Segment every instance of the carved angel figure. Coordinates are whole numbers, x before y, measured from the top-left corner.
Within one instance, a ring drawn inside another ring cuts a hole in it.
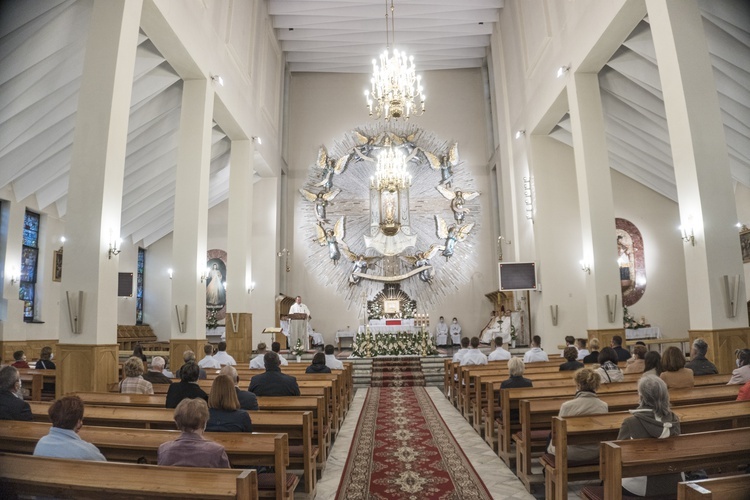
[[[437,170],[439,169],[441,174],[441,179],[440,184],[450,186],[453,178],[453,173],[452,168],[458,166],[459,162],[458,143],[456,142],[451,145],[446,154],[445,154],[440,157],[432,153],[422,149],[419,149],[432,169]]]
[[[321,146],[319,150],[318,157],[316,163],[316,167],[322,169],[321,176],[322,180],[314,186],[318,187],[324,187],[326,191],[330,191],[333,186],[333,174],[341,174],[346,167],[352,155],[348,154],[339,158],[336,160],[330,157],[325,146]]]
[[[460,188],[453,191],[443,186],[439,185],[435,187],[445,198],[451,201],[451,208],[454,214],[454,218],[457,224],[462,224],[466,214],[470,212],[470,210],[464,206],[464,203],[478,197],[481,193],[470,191],[462,191]]]
[[[423,268],[419,273],[419,279],[429,284],[434,277],[433,269],[431,266],[430,259],[434,257],[438,251],[445,249],[442,245],[433,244],[426,252],[418,252],[412,256],[405,256],[401,258],[412,265],[414,267],[418,269]]]
[[[344,223],[345,217],[341,217],[335,224],[333,229],[326,230],[320,222],[316,227],[317,235],[316,239],[321,246],[328,246],[329,257],[334,263],[335,266],[342,255],[339,248],[339,240],[343,243],[344,233]]]
[[[464,241],[475,224],[476,223],[472,223],[461,226],[454,224],[448,226],[445,220],[436,215],[435,217],[437,225],[437,235],[441,238],[445,238],[445,247],[442,253],[448,260],[454,254],[456,242]]]
[[[365,274],[367,271],[369,266],[381,259],[381,257],[366,257],[361,254],[356,254],[352,252],[344,246],[343,249],[344,253],[352,263],[352,268],[349,280],[350,285],[357,285],[364,279],[356,274]]]
[[[314,204],[314,210],[316,218],[319,223],[325,223],[329,222],[326,217],[326,208],[330,201],[334,199],[341,191],[340,189],[326,192],[327,191],[320,191],[317,195],[302,188],[298,190],[304,198]]]

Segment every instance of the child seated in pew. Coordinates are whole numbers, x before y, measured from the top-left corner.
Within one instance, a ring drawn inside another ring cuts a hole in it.
[[[575,373],[574,379],[576,383],[577,391],[573,400],[567,401],[561,405],[558,417],[564,417],[608,413],[608,404],[600,400],[596,393],[602,380],[592,369],[584,368]],[[599,445],[582,445],[578,446],[572,445],[567,448],[568,461],[596,461],[599,457]],[[555,455],[555,446],[550,442],[547,450],[549,454]]]
[[[208,440],[203,436],[209,417],[208,404],[202,399],[196,398],[194,399],[183,399],[175,409],[174,418],[176,426],[183,433],[175,440],[161,444],[158,449],[157,460],[157,465],[196,467],[229,468],[230,464],[224,447],[218,443]]]
[[[209,417],[206,429],[207,432],[252,432],[252,423],[249,415],[247,411],[240,409],[240,404],[236,392],[234,383],[228,375],[218,375],[213,381],[208,401],[209,407]]]
[[[35,456],[84,460],[107,461],[96,446],[81,439],[78,434],[83,424],[84,404],[78,396],[65,396],[53,403],[49,408],[48,412],[52,425],[48,434],[39,440],[33,452]]]
[[[671,411],[667,383],[655,376],[648,375],[641,378],[638,383],[639,405],[637,409],[629,411],[633,416],[625,419],[622,423],[617,440],[648,438],[654,438],[663,439],[680,434],[680,423],[678,417]],[[623,494],[642,496],[675,495],[677,490],[677,484],[681,479],[680,473],[652,476],[644,476],[629,478],[622,478]]]

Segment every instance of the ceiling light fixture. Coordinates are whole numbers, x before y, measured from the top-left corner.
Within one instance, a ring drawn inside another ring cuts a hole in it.
[[[380,56],[380,61],[373,59],[373,76],[371,80],[371,90],[365,90],[365,95],[370,116],[375,114],[377,119],[382,117],[387,121],[393,118],[397,119],[402,117],[408,120],[410,116],[421,116],[425,110],[425,97],[421,83],[421,75],[416,75],[414,58],[394,48],[391,57],[390,50],[395,42],[395,22],[393,0],[391,0],[390,10],[391,26],[389,32],[388,19],[388,0],[385,0],[386,8],[386,49]]]
[[[518,130],[515,134],[515,138],[517,139],[520,139],[524,134],[525,136],[525,130],[521,129],[522,130]]]
[[[571,66],[562,66],[558,68],[556,76],[559,78],[566,74],[569,71],[570,67]]]
[[[219,75],[211,75],[211,81],[223,87],[224,86],[224,82],[223,78]]]
[[[409,187],[411,184],[411,176],[407,170],[405,157],[401,151],[392,147],[389,140],[386,138],[385,149],[379,155],[375,176],[371,177],[371,188],[375,189],[379,191],[385,190],[393,192]]]

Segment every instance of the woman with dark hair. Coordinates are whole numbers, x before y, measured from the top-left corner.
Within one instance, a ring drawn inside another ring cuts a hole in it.
[[[83,425],[84,405],[79,396],[66,396],[54,402],[49,408],[48,412],[52,425],[48,433],[39,440],[34,450],[34,456],[40,456],[83,460],[106,461],[106,459],[100,452],[96,446],[81,439],[77,434]]]
[[[563,356],[567,361],[559,366],[559,371],[574,371],[579,369],[584,368],[584,364],[578,360],[577,362],[578,352],[576,348],[572,346],[566,346],[563,352]]]
[[[589,368],[584,368],[575,373],[574,379],[576,383],[577,391],[574,399],[565,402],[560,406],[559,417],[564,417],[608,413],[608,404],[600,400],[596,394],[601,382],[599,375],[593,370]],[[599,454],[599,445],[584,445],[578,446],[572,445],[567,448],[568,460],[578,461],[583,460],[598,460]],[[550,443],[548,447],[548,453],[555,455],[555,447]]]
[[[650,351],[645,354],[644,360],[644,371],[642,376],[651,375],[659,376],[662,370],[661,367],[661,356],[659,352],[655,351]]]
[[[208,396],[200,387],[197,382],[200,374],[200,367],[193,361],[182,366],[180,370],[181,378],[181,382],[170,384],[166,398],[166,408],[176,408],[179,403],[184,399],[200,398],[207,402]]]
[[[732,376],[727,385],[736,384],[744,384],[750,381],[750,349],[739,349],[735,352],[737,357],[736,364],[737,368],[732,372]]]
[[[621,382],[624,378],[624,374],[617,365],[618,361],[617,353],[615,351],[612,347],[604,347],[599,354],[598,361],[600,365],[596,370],[600,377],[602,383]]]
[[[629,412],[634,416],[624,419],[617,440],[648,438],[655,438],[662,439],[681,434],[679,419],[670,409],[669,394],[666,383],[658,377],[647,375],[641,377],[638,383],[639,407]],[[627,478],[622,478],[622,485],[629,495],[656,497],[667,495],[674,496],[677,490],[677,484],[681,479],[679,473]]]
[[[632,357],[627,360],[627,364],[624,372],[625,374],[632,373],[643,373],[645,370],[645,357],[648,351],[646,347],[641,345],[637,345],[633,347]]]
[[[686,360],[682,352],[679,348],[673,346],[666,349],[661,359],[662,372],[659,377],[667,384],[668,388],[685,388],[694,387],[694,375],[692,369],[685,368]]]
[[[307,367],[305,373],[331,373],[331,369],[326,365],[326,355],[322,352],[317,352],[314,356],[313,360],[311,365]]]
[[[209,407],[209,419],[207,424],[206,431],[211,432],[252,432],[252,425],[250,417],[247,411],[240,409],[240,405],[234,383],[230,377],[226,375],[219,375],[214,379],[208,401]]]
[[[230,464],[224,447],[218,443],[208,440],[203,436],[209,416],[209,412],[206,402],[201,399],[185,399],[178,404],[175,410],[174,419],[176,426],[182,433],[176,440],[163,443],[159,446],[157,457],[157,464],[167,466],[204,467],[217,468],[229,468]]]
[[[46,346],[41,349],[39,361],[38,359],[36,363],[35,369],[49,369],[53,370],[56,369],[56,364],[52,362],[53,354],[51,346]]]

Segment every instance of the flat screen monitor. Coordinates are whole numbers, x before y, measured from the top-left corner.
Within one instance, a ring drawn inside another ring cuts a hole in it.
[[[537,290],[537,284],[535,266],[534,262],[499,262],[499,291],[528,290]]]
[[[133,273],[118,273],[118,297],[132,297],[133,293]]]

